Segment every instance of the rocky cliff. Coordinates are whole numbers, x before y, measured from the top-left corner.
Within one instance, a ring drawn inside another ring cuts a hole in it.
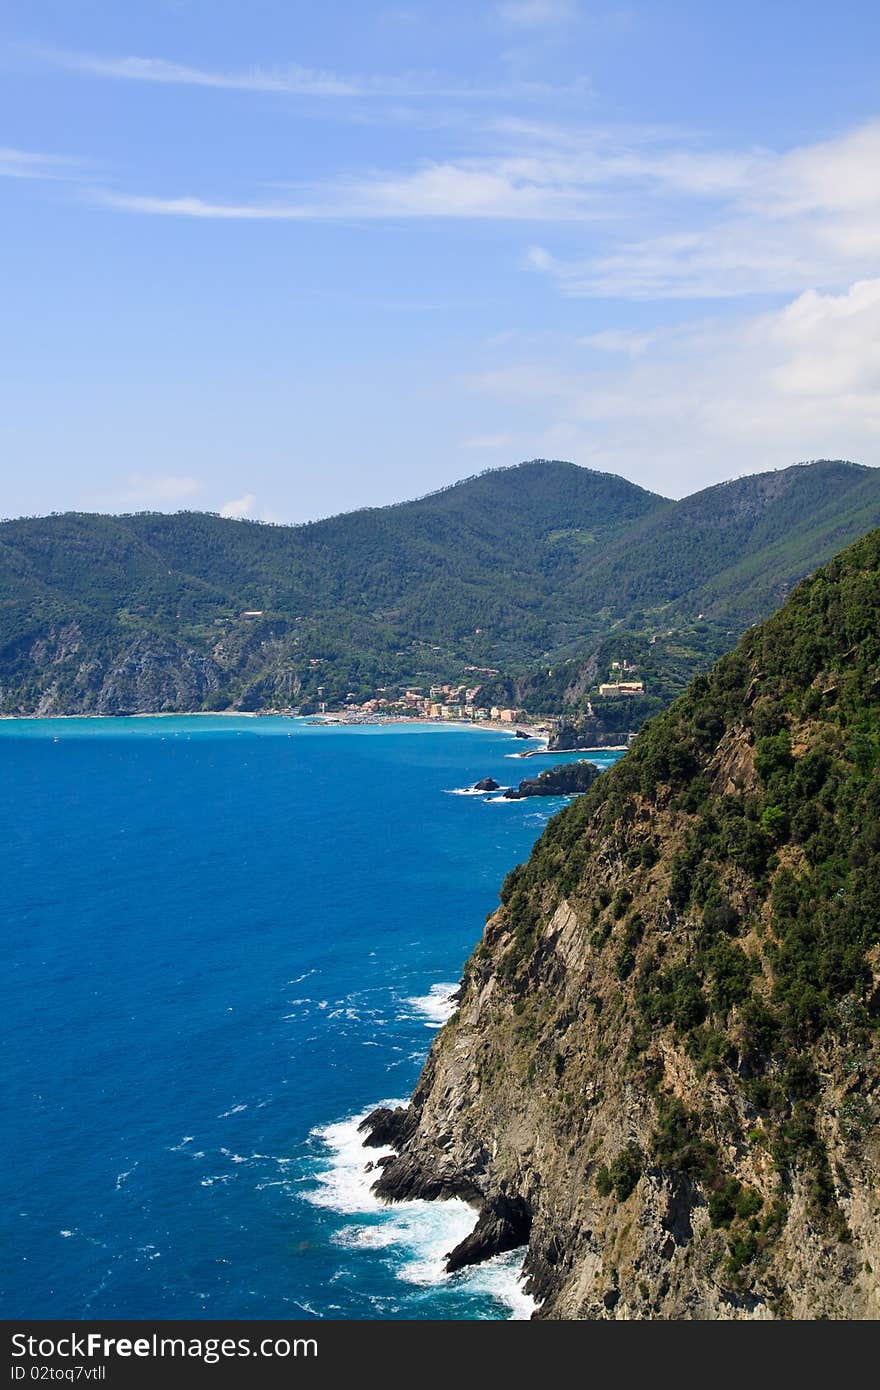
[[[94,641],[77,621],[49,625],[44,632],[20,644],[11,681],[7,688],[0,680],[0,704],[8,713],[47,716],[57,714],[116,715],[201,709],[217,695],[224,679],[224,671],[215,659],[159,634],[132,633],[128,641],[120,645]]]
[[[550,823],[527,863],[512,871],[465,973],[457,1012],[436,1039],[409,1107],[369,1117],[366,1142],[392,1150],[376,1188],[388,1200],[461,1194],[476,1207],[475,1232],[450,1255],[450,1269],[522,1245],[528,1282],[543,1318],[877,1318],[880,1308],[880,536],[876,531],[796,589],[787,604],[641,733],[627,756]]]
[[[627,715],[627,701],[622,701],[623,707],[617,724],[588,715],[572,715],[558,720],[548,742],[548,751],[575,751],[625,747],[630,736]]]

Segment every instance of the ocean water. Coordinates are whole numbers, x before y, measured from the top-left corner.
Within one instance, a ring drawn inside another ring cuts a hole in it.
[[[507,869],[524,858],[559,801],[506,803],[452,793],[489,774],[505,785],[550,764],[546,759],[511,761],[523,746],[503,732],[418,726],[325,729],[281,718],[177,717],[165,719],[0,721],[0,845],[4,970],[0,976],[4,1113],[0,1133],[0,1312],[7,1318],[504,1318],[529,1316],[517,1252],[450,1278],[442,1272],[443,1255],[472,1227],[475,1214],[459,1202],[381,1207],[372,1196],[356,1121],[375,1104],[408,1096]]]

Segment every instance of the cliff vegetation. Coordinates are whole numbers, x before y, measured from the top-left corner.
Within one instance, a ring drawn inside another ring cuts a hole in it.
[[[526,1244],[526,1271],[542,1317],[593,1318],[880,1317],[880,532],[876,530],[797,587],[784,606],[644,728],[625,757],[550,822],[527,862],[511,872],[465,973],[458,1011],[436,1040],[410,1107],[370,1122],[397,1153],[383,1170],[378,1190],[390,1199],[457,1192],[475,1203],[480,1219],[465,1248],[451,1253],[453,1265]]]

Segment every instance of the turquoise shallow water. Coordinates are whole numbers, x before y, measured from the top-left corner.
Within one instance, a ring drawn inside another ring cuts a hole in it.
[[[410,1093],[452,989],[508,869],[524,857],[558,802],[504,803],[448,793],[490,774],[505,785],[550,763],[509,758],[521,745],[503,733],[416,725],[326,730],[278,718],[176,718],[0,722],[0,832],[5,970],[0,980],[6,1108],[0,1141],[2,1314],[7,1317],[195,1317],[504,1318],[530,1311],[516,1284],[516,1255],[450,1279],[442,1276],[442,1255],[473,1224],[473,1214],[453,1203],[379,1209],[371,1196],[353,1120],[375,1104]]]

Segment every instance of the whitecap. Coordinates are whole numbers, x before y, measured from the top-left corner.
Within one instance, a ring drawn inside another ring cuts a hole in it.
[[[472,1269],[468,1278],[468,1288],[475,1292],[484,1293],[506,1304],[511,1310],[511,1320],[529,1320],[540,1305],[533,1297],[525,1292],[523,1287],[522,1254],[515,1250],[495,1257]]]
[[[478,789],[474,787],[468,787],[464,788],[459,788],[445,789],[445,794],[463,796],[486,797],[487,793],[485,789]],[[497,790],[506,790],[502,786]]]
[[[440,982],[431,986],[428,995],[408,997],[405,1003],[413,1010],[424,1017],[427,1027],[438,1028],[453,1015],[457,1007],[457,1001],[452,997],[457,991],[459,987],[457,983]]]
[[[371,1191],[377,1175],[375,1164],[382,1151],[365,1149],[359,1127],[369,1110],[350,1118],[312,1130],[312,1137],[320,1140],[329,1152],[330,1164],[314,1173],[312,1190],[301,1195],[313,1204],[357,1220],[343,1226],[334,1238],[337,1244],[353,1250],[386,1250],[398,1278],[404,1283],[417,1286],[460,1287],[503,1303],[510,1311],[511,1320],[528,1318],[536,1306],[521,1288],[522,1252],[515,1251],[451,1276],[444,1269],[446,1254],[472,1231],[476,1219],[474,1209],[460,1199],[430,1202],[418,1200],[387,1207]],[[398,1100],[381,1102],[391,1108],[404,1103]]]
[[[220,1114],[217,1118],[227,1118],[233,1115],[241,1112],[247,1109],[247,1104],[243,1103],[239,1103],[228,1110]]]
[[[116,1178],[115,1187],[117,1191],[121,1189],[128,1177],[134,1172],[138,1165],[136,1161],[135,1163],[129,1170],[125,1170],[119,1173]]]

